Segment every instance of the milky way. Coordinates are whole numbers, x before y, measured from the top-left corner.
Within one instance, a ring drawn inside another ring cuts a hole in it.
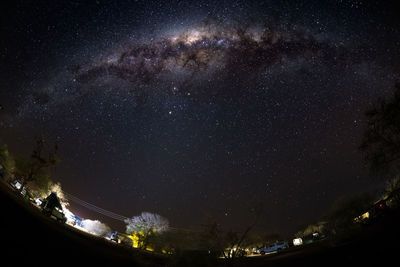
[[[140,90],[140,86],[169,82],[180,88],[184,94],[195,95],[201,93],[215,94],[217,90],[235,90],[235,88],[228,89],[223,86],[233,79],[246,83],[261,73],[279,64],[304,61],[313,64],[326,64],[335,65],[348,63],[346,57],[351,57],[351,63],[354,64],[361,59],[356,59],[352,52],[342,44],[332,43],[328,40],[316,40],[313,35],[297,29],[286,30],[263,27],[226,27],[207,24],[146,43],[128,45],[123,51],[109,56],[104,60],[87,65],[75,65],[70,68],[77,81],[83,84],[89,84],[101,79],[109,81],[115,79],[127,81],[135,86],[134,90]]]

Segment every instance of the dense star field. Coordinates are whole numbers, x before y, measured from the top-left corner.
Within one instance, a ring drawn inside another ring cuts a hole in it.
[[[173,227],[198,228],[211,218],[226,227],[241,229],[247,226],[254,216],[255,208],[262,204],[263,212],[256,231],[287,233],[326,214],[337,197],[354,193],[375,190],[379,184],[370,174],[358,148],[363,130],[365,110],[380,97],[390,96],[399,77],[400,40],[399,21],[394,5],[357,1],[227,1],[92,1],[69,1],[65,3],[14,1],[1,7],[0,76],[0,144],[7,143],[11,151],[29,153],[36,135],[44,135],[47,141],[59,144],[61,163],[56,167],[54,180],[60,182],[65,191],[98,206],[129,217],[144,211],[155,212],[169,219]],[[72,203],[71,210],[83,217],[95,218],[100,216]],[[99,217],[110,225],[124,229],[120,223]]]

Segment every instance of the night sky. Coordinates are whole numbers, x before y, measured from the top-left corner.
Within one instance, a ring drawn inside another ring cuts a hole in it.
[[[169,219],[171,227],[200,228],[210,216],[226,228],[243,229],[253,221],[255,208],[262,202],[263,212],[256,229],[268,233],[287,233],[324,215],[339,196],[374,190],[379,184],[370,173],[358,149],[365,123],[364,112],[379,97],[391,95],[400,70],[400,13],[389,3],[356,1],[199,1],[15,1],[0,4],[0,144],[7,143],[11,152],[29,155],[36,135],[43,135],[49,143],[58,142],[61,161],[56,168],[53,180],[60,182],[65,191],[95,205],[128,217],[147,211],[157,213]],[[123,231],[124,224],[96,214],[71,202],[71,210],[81,217],[100,220]]]

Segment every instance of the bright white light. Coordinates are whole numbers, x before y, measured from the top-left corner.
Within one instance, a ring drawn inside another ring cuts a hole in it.
[[[15,188],[19,190],[20,188],[21,190],[21,186],[22,186],[20,182],[19,184],[18,180],[16,183],[15,181]]]
[[[63,211],[67,220],[66,222],[71,225],[75,225],[76,222],[75,217],[75,216],[67,207],[63,206]]]
[[[42,200],[40,198],[36,198],[35,201],[35,202],[39,207],[42,203]]]
[[[294,239],[293,240],[293,245],[298,246],[303,244],[303,242],[301,238],[296,238]]]
[[[82,225],[85,230],[90,233],[97,236],[104,236],[109,232],[112,230],[106,225],[97,220],[93,220],[87,219],[82,221]]]

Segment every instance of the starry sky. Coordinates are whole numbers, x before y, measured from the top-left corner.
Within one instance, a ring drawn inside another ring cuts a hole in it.
[[[18,1],[2,2],[0,21],[0,143],[6,143],[16,154],[29,153],[36,135],[43,135],[49,143],[58,142],[61,161],[56,168],[54,180],[60,182],[65,191],[95,205],[128,217],[147,211],[163,215],[174,227],[198,228],[211,218],[228,228],[243,229],[253,221],[255,208],[261,204],[264,209],[255,230],[270,233],[288,233],[300,225],[314,221],[326,213],[339,196],[374,190],[378,183],[371,175],[358,149],[365,121],[364,112],[379,97],[390,96],[400,73],[400,32],[398,11],[391,2],[351,1],[100,1]],[[123,225],[71,203],[71,210],[84,218],[97,218],[120,230],[124,229]]]

